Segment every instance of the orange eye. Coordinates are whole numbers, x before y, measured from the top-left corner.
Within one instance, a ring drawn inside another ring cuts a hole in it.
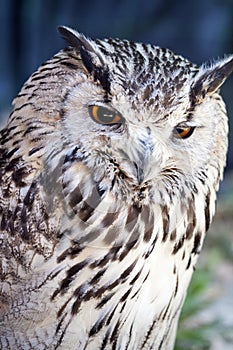
[[[177,137],[181,137],[179,138],[185,139],[191,136],[194,130],[194,127],[183,127],[179,126],[175,128],[175,136]]]
[[[118,112],[114,110],[107,107],[96,105],[92,105],[88,107],[91,118],[96,122],[100,124],[106,125],[121,124],[125,121],[125,120],[122,115]]]

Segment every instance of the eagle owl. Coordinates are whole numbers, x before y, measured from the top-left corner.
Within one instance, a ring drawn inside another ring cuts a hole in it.
[[[92,40],[67,27],[60,27],[60,32],[69,43],[68,47],[43,64],[27,81],[14,101],[14,108],[7,125],[1,132],[0,165],[0,245],[1,253],[0,276],[0,349],[50,349],[70,350],[123,349],[173,349],[179,315],[204,237],[214,213],[216,195],[225,163],[227,147],[227,118],[224,104],[218,90],[233,69],[233,55],[209,65],[197,66],[167,49],[118,39]]]

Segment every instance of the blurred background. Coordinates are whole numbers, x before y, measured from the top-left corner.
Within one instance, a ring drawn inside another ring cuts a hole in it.
[[[116,37],[145,42],[169,48],[198,64],[233,53],[233,0],[104,0],[100,1],[92,0],[32,0],[0,0],[0,40],[1,44],[0,65],[0,126],[4,123],[11,109],[11,101],[18,92],[22,84],[41,63],[49,58],[65,45],[64,41],[59,37],[56,27],[62,24],[70,26],[93,38]],[[233,74],[222,87],[222,94],[227,105],[230,127],[230,147],[228,155],[228,164],[225,179],[221,187],[218,204],[218,212],[207,238],[189,293],[181,319],[176,349],[195,349],[228,350],[232,349],[233,339],[233,245],[232,238],[233,216]]]

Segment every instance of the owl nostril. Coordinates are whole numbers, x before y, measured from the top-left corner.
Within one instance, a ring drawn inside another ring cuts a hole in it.
[[[153,151],[154,147],[154,141],[151,135],[151,131],[150,127],[146,127],[146,134],[139,138],[139,142],[142,147],[143,147],[142,156],[145,157],[149,150],[149,154],[150,153]],[[146,153],[146,154],[144,153],[145,151]]]
[[[150,127],[146,127],[146,128],[148,135],[151,135],[151,131]]]
[[[139,139],[139,142],[142,147],[141,153],[143,158],[148,156],[148,152],[149,154],[153,152],[155,144],[154,145],[154,141],[151,136],[148,137]]]
[[[140,139],[139,141],[141,145],[142,145],[145,152],[147,153],[149,150],[150,154],[154,149],[154,142],[150,139]],[[143,152],[142,153],[143,155]]]

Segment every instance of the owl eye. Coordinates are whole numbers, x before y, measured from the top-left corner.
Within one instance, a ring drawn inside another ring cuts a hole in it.
[[[125,120],[123,116],[119,112],[109,108],[103,106],[97,105],[91,105],[87,108],[89,109],[89,113],[92,119],[96,122],[100,124],[107,125],[120,124],[124,123]]]
[[[186,139],[187,138],[191,136],[195,128],[190,126],[181,127],[183,126],[179,126],[174,129],[174,135],[178,138]]]

